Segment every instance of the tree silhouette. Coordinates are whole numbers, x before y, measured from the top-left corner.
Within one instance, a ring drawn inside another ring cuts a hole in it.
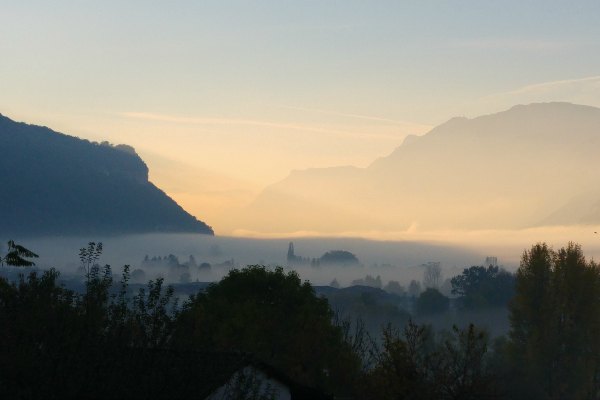
[[[430,326],[416,324],[409,320],[403,332],[390,326],[383,329],[382,348],[375,367],[367,372],[365,383],[367,392],[361,394],[361,398],[372,399],[409,399],[414,400],[437,399],[451,400],[462,399],[489,399],[498,398],[491,373],[486,362],[487,347],[488,339],[484,332],[479,330],[473,325],[460,329],[454,326],[451,332],[444,338],[437,339]]]
[[[81,262],[81,269],[85,271],[87,281],[90,282],[91,276],[92,268],[101,255],[103,250],[103,246],[101,242],[97,243],[93,242],[89,242],[87,248],[81,248],[79,253],[79,257]]]
[[[253,265],[240,270],[234,269],[218,283],[209,286],[206,290],[192,297],[179,315],[173,339],[176,344],[186,350],[230,351],[234,349],[252,354],[263,361],[281,370],[300,383],[343,392],[352,385],[351,375],[358,370],[359,362],[343,340],[341,329],[332,324],[333,314],[326,300],[317,296],[309,282],[302,282],[297,273],[284,271],[281,267],[270,270],[263,266]]]
[[[442,274],[440,264],[439,262],[433,262],[427,264],[425,268],[423,279],[423,285],[427,288],[432,288],[439,289],[440,284],[442,280]]]
[[[415,307],[418,314],[423,315],[437,314],[442,313],[448,311],[449,305],[449,298],[445,296],[436,289],[434,288],[428,288],[423,292],[421,293],[416,302]]]
[[[8,240],[8,247],[6,255],[4,257],[0,257],[0,265],[4,266],[5,264],[10,266],[25,267],[33,266],[36,264],[27,258],[38,258],[39,256],[26,248],[20,245],[16,244],[13,240]]]
[[[524,254],[517,275],[516,295],[510,305],[510,318],[511,322],[510,341],[511,356],[515,367],[515,375],[521,376],[525,384],[538,391],[537,396],[545,398],[570,398],[574,399],[595,398],[600,391],[599,373],[600,369],[600,290],[600,269],[594,261],[586,261],[579,245],[570,242],[567,247],[554,252],[545,244],[537,244]]]
[[[462,274],[451,278],[452,294],[458,295],[463,307],[470,308],[489,307],[491,306],[502,307],[506,306],[514,294],[515,279],[514,275],[496,266],[491,265],[487,267],[481,266],[474,266],[464,269]]]

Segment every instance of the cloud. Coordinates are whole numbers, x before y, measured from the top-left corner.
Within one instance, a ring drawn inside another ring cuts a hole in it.
[[[293,23],[289,23],[284,25],[274,25],[269,27],[265,27],[264,30],[271,32],[275,31],[278,32],[297,32],[301,33],[306,32],[342,33],[363,29],[368,26],[364,23],[358,24],[352,24],[348,23],[344,24],[340,23],[315,24]]]
[[[466,115],[474,116],[502,111],[515,105],[545,102],[567,102],[578,104],[600,107],[600,75],[596,75],[581,78],[557,80],[531,84],[507,91],[488,95],[477,99],[463,107]]]
[[[222,126],[248,126],[279,129],[284,130],[311,132],[316,133],[348,138],[349,137],[362,139],[377,138],[389,138],[391,135],[360,131],[355,131],[327,128],[315,125],[284,123],[260,120],[229,118],[199,117],[186,117],[143,112],[122,112],[117,115],[128,118],[184,124]],[[404,123],[407,127],[411,127],[418,132],[422,132],[431,127],[427,125]],[[368,119],[377,119],[376,117],[360,116],[349,114],[340,114],[348,117]],[[401,124],[399,120],[394,123]]]
[[[560,80],[528,85],[518,89],[511,91],[494,95],[495,96],[507,96],[540,94],[544,94],[552,92],[568,90],[572,92],[574,90],[580,91],[585,90],[596,90],[600,101],[600,75],[583,78]]]
[[[552,51],[565,49],[573,46],[574,43],[567,41],[553,41],[533,39],[507,38],[481,38],[477,39],[457,41],[451,43],[451,47],[460,48],[482,50],[503,50],[526,51]]]
[[[360,114],[344,113],[326,110],[308,108],[291,106],[277,106],[277,107],[286,109],[302,111],[310,112],[315,113],[349,118],[366,120],[379,122],[390,123],[395,125],[406,126],[416,126],[421,127],[432,128],[432,126],[428,125],[398,120],[373,116],[362,115]]]
[[[151,113],[141,112],[125,112],[118,114],[130,118],[176,123],[200,125],[218,125],[241,126],[250,126],[291,130],[306,131],[325,134],[347,136],[349,132],[312,126],[256,120],[246,119],[224,118],[200,117],[185,117]]]

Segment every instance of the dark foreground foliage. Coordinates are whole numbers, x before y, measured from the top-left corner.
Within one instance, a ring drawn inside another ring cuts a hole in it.
[[[356,377],[360,362],[343,339],[342,330],[332,323],[333,316],[326,299],[316,296],[312,287],[308,282],[302,283],[296,272],[285,273],[282,268],[268,269],[262,266],[250,266],[242,270],[233,270],[220,282],[211,286],[204,292],[192,297],[179,314],[173,342],[178,348],[200,350],[208,348],[223,351],[239,350],[253,354],[262,360],[284,371],[299,382],[331,391],[346,392]]]
[[[472,325],[463,330],[455,327],[452,333],[437,340],[431,330],[424,326],[418,326],[410,322],[402,332],[388,328],[383,331],[384,344],[375,368],[366,373],[363,398],[384,399],[482,399],[495,397],[497,392],[492,373],[486,363],[487,339],[484,333],[478,330]]]
[[[349,392],[349,385],[358,372],[360,362],[343,339],[342,329],[332,323],[332,313],[325,300],[316,296],[309,283],[302,283],[295,273],[285,273],[279,268],[273,271],[257,266],[232,271],[222,282],[193,297],[180,308],[170,287],[165,288],[161,279],[151,281],[135,295],[128,296],[129,269],[127,265],[118,291],[112,290],[113,282],[110,267],[93,264],[95,247],[82,256],[87,281],[85,293],[81,295],[57,285],[58,272],[52,269],[41,274],[33,272],[13,284],[0,277],[0,394],[2,398],[181,398],[208,394],[227,381],[224,377],[251,362],[263,362],[303,386],[316,388],[324,392]]]
[[[326,299],[316,296],[310,284],[301,281],[297,273],[257,266],[232,271],[222,280],[179,305],[171,287],[165,287],[161,278],[132,293],[128,289],[129,269],[126,265],[121,282],[114,282],[110,267],[97,265],[102,248],[92,243],[80,253],[87,288],[81,295],[58,285],[58,271],[32,272],[13,283],[0,277],[0,398],[43,398],[132,399],[205,397],[246,365],[263,365],[286,379],[296,388],[292,398],[318,398],[328,392],[340,398],[375,399],[600,399],[600,272],[596,263],[586,261],[579,246],[572,244],[556,252],[541,243],[525,253],[516,276],[515,295],[510,303],[511,335],[490,342],[487,334],[471,324],[448,332],[434,332],[431,327],[409,322],[404,329],[383,328],[381,341],[370,340],[362,324],[336,319]],[[505,301],[509,278],[502,271],[486,268],[468,269],[452,283],[461,291],[466,308],[480,302]],[[264,398],[249,390],[235,398]],[[448,305],[437,301],[438,295],[431,290],[430,304]],[[502,282],[496,291],[492,282]]]

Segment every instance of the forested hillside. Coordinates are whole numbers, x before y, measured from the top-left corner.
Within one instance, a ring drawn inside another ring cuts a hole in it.
[[[148,168],[132,147],[124,145],[114,146],[106,142],[96,143],[55,132],[48,128],[15,122],[8,118],[0,115],[0,140],[2,151],[0,158],[0,233],[22,236],[45,235],[112,234],[156,232],[193,232],[213,234],[212,228],[188,213],[173,200],[148,180]]]

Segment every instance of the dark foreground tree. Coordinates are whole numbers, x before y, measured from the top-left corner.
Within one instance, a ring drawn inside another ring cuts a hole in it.
[[[281,370],[301,383],[337,392],[352,391],[354,374],[358,371],[360,363],[343,338],[341,329],[331,323],[333,315],[326,299],[317,297],[309,282],[302,283],[296,272],[285,273],[282,268],[270,270],[263,266],[250,266],[241,270],[234,269],[218,283],[210,286],[205,292],[194,296],[181,313],[175,333],[174,345],[189,349],[208,349],[226,351],[236,350],[250,353]]]
[[[76,364],[82,340],[83,321],[77,308],[77,297],[75,293],[57,285],[58,272],[50,270],[38,275],[34,270],[27,277],[21,276],[18,282],[9,283],[5,278],[0,277],[0,372],[0,398],[40,398],[49,395],[47,387],[61,387],[71,377],[65,376],[63,372],[72,370],[71,366]]]
[[[556,399],[580,399],[597,398],[600,391],[600,268],[592,261],[587,263],[579,245],[569,243],[567,247],[554,252],[545,244],[537,244],[524,254],[517,274],[516,293],[510,309],[511,328],[509,348],[515,373],[511,380],[519,383],[524,397]]]
[[[25,267],[33,266],[36,264],[28,259],[30,258],[38,258],[38,255],[24,247],[15,243],[13,240],[9,240],[7,244],[7,252],[5,256],[0,258],[0,265],[4,266],[5,264],[10,266]]]
[[[383,346],[377,365],[367,373],[361,398],[378,399],[446,399],[460,400],[497,398],[493,377],[486,362],[487,350],[487,336],[472,325],[464,329],[453,328],[452,332],[437,340],[430,327],[415,325],[410,321],[402,333],[389,327],[383,331]]]

